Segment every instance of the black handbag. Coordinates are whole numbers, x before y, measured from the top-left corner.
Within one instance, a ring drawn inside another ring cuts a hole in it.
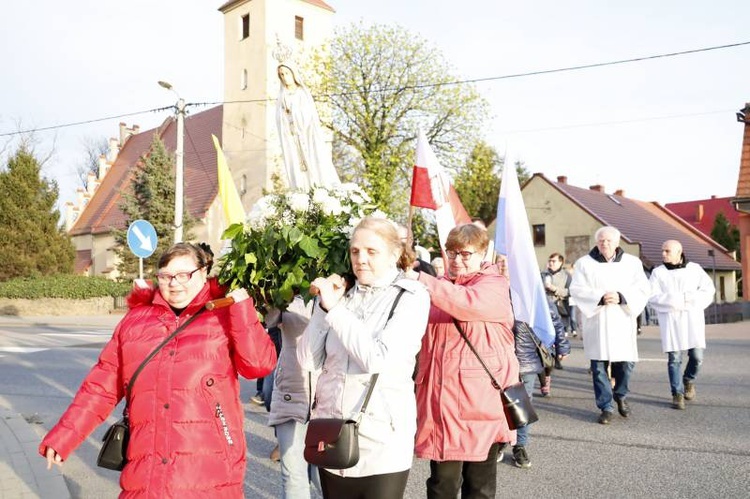
[[[178,333],[194,320],[205,308],[205,307],[197,311],[192,317],[188,319],[151,352],[139,366],[134,373],[127,386],[125,398],[126,404],[123,410],[123,417],[106,431],[103,437],[103,444],[97,458],[97,465],[104,468],[119,471],[121,472],[127,462],[127,449],[130,433],[128,414],[128,405],[131,391],[134,383],[140,373],[148,362]]]
[[[503,389],[499,384],[464,332],[458,320],[454,318],[454,322],[459,332],[490,378],[492,386],[500,392],[504,412],[508,425],[512,431],[532,423],[538,421],[538,416],[535,411],[523,383],[520,382],[509,386]]]
[[[537,336],[531,327],[526,322],[520,321],[515,321],[514,328],[518,330],[520,334],[528,334],[533,340],[536,346],[537,353],[544,368],[549,369],[553,368],[555,359],[550,351]],[[523,329],[524,333],[520,333]]]
[[[371,377],[369,386],[363,403],[356,420],[351,419],[327,418],[311,419],[308,424],[305,438],[304,459],[309,463],[321,468],[334,469],[344,469],[352,467],[358,463],[359,459],[358,428],[371,396],[379,374],[375,373]],[[398,303],[405,290],[401,288],[392,306],[386,322],[391,318]]]

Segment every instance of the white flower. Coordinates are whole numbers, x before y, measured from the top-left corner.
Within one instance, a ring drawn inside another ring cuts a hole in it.
[[[329,197],[321,203],[321,208],[323,212],[327,215],[332,215],[337,216],[341,214],[344,210],[343,206],[339,200],[333,197]]]
[[[291,209],[296,212],[304,213],[308,211],[310,202],[307,194],[299,192],[293,192],[288,197],[288,203]]]
[[[273,203],[276,197],[272,195],[268,195],[261,198],[253,205],[247,217],[247,221],[252,229],[259,229],[265,226],[269,220],[274,218],[276,214],[276,210]]]
[[[323,204],[330,196],[327,190],[323,188],[317,187],[313,190],[313,195],[312,199],[314,203]]]

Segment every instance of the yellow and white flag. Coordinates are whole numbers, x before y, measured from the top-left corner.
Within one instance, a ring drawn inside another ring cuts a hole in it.
[[[217,137],[212,134],[213,141],[217,154],[218,176],[218,189],[219,197],[223,207],[227,224],[244,223],[245,219],[245,212],[240,197],[228,166],[221,146]]]

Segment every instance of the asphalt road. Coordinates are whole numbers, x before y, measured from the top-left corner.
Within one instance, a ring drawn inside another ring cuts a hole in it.
[[[750,497],[750,374],[747,367],[750,356],[750,323],[708,326],[709,345],[697,389],[697,397],[684,412],[671,409],[665,357],[661,352],[657,328],[650,325],[639,339],[640,359],[631,381],[632,417],[625,419],[616,414],[610,426],[596,424],[598,414],[580,340],[572,340],[574,349],[563,370],[554,371],[551,398],[534,398],[541,420],[533,426],[528,450],[533,466],[527,470],[516,469],[507,455],[505,461],[498,464],[498,497],[565,497],[588,498],[615,497],[705,498]],[[0,325],[0,403],[26,416],[40,436],[52,426],[70,401],[85,374],[94,362],[109,330],[104,327],[87,327],[82,319],[82,324],[51,327]],[[249,460],[245,484],[246,498],[280,498],[279,465],[266,459],[274,445],[273,430],[266,426],[265,408],[246,403],[246,431],[249,447]],[[85,498],[116,497],[118,473],[96,467],[95,461],[105,424],[95,432],[63,467],[72,497]],[[406,498],[423,498],[428,463],[416,459],[409,480]],[[242,381],[242,397],[245,402],[255,393],[254,381]],[[109,420],[114,423],[119,410]]]

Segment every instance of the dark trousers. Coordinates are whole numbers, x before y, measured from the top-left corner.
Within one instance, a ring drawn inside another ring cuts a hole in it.
[[[319,470],[322,493],[325,499],[396,499],[403,498],[408,480],[409,469],[401,472],[360,477],[342,477],[321,468]]]
[[[456,499],[460,490],[462,499],[494,499],[496,493],[497,459],[500,443],[495,443],[490,447],[488,458],[481,462],[455,461],[430,461],[431,476],[426,481],[428,499]]]

